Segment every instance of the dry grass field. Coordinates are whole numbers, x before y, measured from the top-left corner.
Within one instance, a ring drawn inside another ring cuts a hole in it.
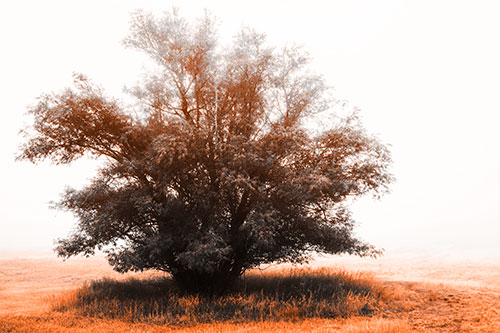
[[[250,271],[235,291],[223,296],[211,297],[179,294],[166,275],[155,273],[129,274],[124,276],[112,271],[103,258],[76,258],[63,262],[57,259],[0,259],[0,332],[271,332],[500,332],[500,265],[495,263],[456,261],[392,256],[375,260],[351,258],[320,259],[312,266],[293,268],[285,265]]]

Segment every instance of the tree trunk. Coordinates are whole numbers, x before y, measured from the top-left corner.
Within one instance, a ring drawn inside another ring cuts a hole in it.
[[[179,288],[184,291],[190,293],[208,293],[206,294],[222,293],[230,289],[234,284],[240,275],[241,269],[237,272],[229,269],[209,273],[191,270],[179,271],[173,274],[174,279]]]

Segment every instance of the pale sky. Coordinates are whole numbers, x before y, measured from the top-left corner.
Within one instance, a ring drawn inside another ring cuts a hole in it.
[[[66,236],[77,221],[69,214],[50,210],[48,202],[58,200],[66,185],[79,187],[95,172],[95,161],[81,161],[69,166],[54,166],[47,162],[37,165],[13,160],[21,139],[17,133],[30,121],[25,114],[27,106],[36,102],[36,97],[43,93],[60,90],[71,83],[73,72],[81,72],[105,88],[109,95],[120,96],[124,85],[131,85],[140,78],[144,56],[123,47],[120,42],[127,35],[130,12],[139,7],[159,13],[176,5],[184,17],[195,18],[206,8],[219,18],[221,40],[228,41],[244,25],[266,33],[270,44],[299,43],[312,55],[312,69],[324,76],[328,84],[334,87],[334,96],[360,108],[365,127],[391,146],[394,161],[393,172],[397,179],[390,194],[377,201],[370,198],[361,199],[352,208],[358,223],[357,234],[363,239],[390,252],[401,249],[424,252],[432,248],[467,253],[486,253],[500,257],[500,149],[500,43],[500,5],[495,1],[246,1],[21,1],[0,3],[0,107],[3,115],[0,124],[0,150],[2,183],[0,189],[0,256],[13,252],[49,252],[54,239]]]

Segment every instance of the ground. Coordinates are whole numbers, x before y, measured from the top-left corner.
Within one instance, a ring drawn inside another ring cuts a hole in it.
[[[383,305],[369,316],[340,319],[312,319],[284,321],[265,321],[246,323],[212,323],[179,328],[106,318],[86,317],[76,313],[51,311],[54,299],[81,286],[85,282],[105,277],[123,279],[122,275],[112,271],[103,258],[76,258],[65,261],[55,258],[12,258],[0,260],[0,332],[83,332],[87,331],[118,332],[168,332],[174,330],[193,332],[230,332],[234,331],[249,332],[301,332],[402,332],[500,332],[500,263],[489,261],[467,260],[451,260],[448,256],[426,257],[414,255],[390,255],[377,259],[361,259],[349,257],[335,258],[320,258],[311,265],[330,267],[334,270],[358,271],[370,273],[385,289],[388,295]],[[288,267],[263,267],[263,274]],[[146,277],[156,273],[141,273],[127,276]]]

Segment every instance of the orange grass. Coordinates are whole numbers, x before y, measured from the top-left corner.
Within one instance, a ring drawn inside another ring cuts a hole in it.
[[[174,332],[202,332],[206,333],[225,332],[257,332],[261,333],[268,332],[288,333],[293,332],[311,332],[320,333],[335,332],[358,333],[364,332],[379,333],[399,333],[412,332],[411,326],[404,320],[394,320],[378,318],[362,318],[354,317],[350,319],[307,319],[299,321],[271,321],[236,323],[225,322],[221,323],[208,323],[185,327],[173,327],[161,325],[128,322],[115,319],[99,319],[64,313],[53,313],[40,316],[9,316],[0,318],[0,332],[33,333],[62,333],[111,332],[115,333],[120,332],[149,332],[153,333]]]
[[[365,274],[355,274],[334,271],[330,269],[313,269],[307,268],[260,274],[256,272],[247,274],[234,289],[223,295],[213,296],[184,294],[177,290],[172,280],[167,277],[160,277],[144,279],[131,278],[123,281],[104,279],[91,282],[76,290],[68,292],[52,300],[52,310],[60,312],[73,311],[81,315],[89,317],[117,319],[133,322],[176,325],[194,325],[202,323],[229,322],[300,320],[308,318],[347,318],[352,316],[369,315],[373,314],[384,295],[384,290],[373,278]]]
[[[470,264],[452,264],[382,258],[375,261],[337,259],[322,270],[301,269],[291,270],[285,266],[272,267],[263,271],[255,270],[246,275],[237,288],[223,297],[210,301],[202,296],[181,295],[162,274],[148,273],[120,275],[112,271],[103,258],[81,259],[76,258],[65,262],[49,259],[0,260],[0,332],[175,332],[374,332],[378,333],[397,332],[500,332],[500,267],[493,262]],[[178,309],[190,310],[181,315],[163,310],[156,313],[146,311],[160,307],[162,294],[165,300],[171,296]],[[343,290],[345,297],[335,302],[330,300],[330,318],[321,305],[328,292]],[[217,322],[204,316],[200,311],[204,308],[219,312]],[[351,270],[372,271],[374,275],[354,273],[330,266],[339,263]],[[351,310],[340,310],[341,305],[350,302]],[[113,302],[115,307],[104,308]],[[113,292],[113,296],[106,296],[106,292]],[[128,302],[129,309],[121,306]],[[263,305],[273,305],[270,310]],[[151,307],[144,300],[149,298]],[[303,305],[310,306],[306,312]],[[88,314],[82,310],[95,311]],[[169,287],[161,289],[163,283]],[[84,301],[82,294],[89,298]]]

